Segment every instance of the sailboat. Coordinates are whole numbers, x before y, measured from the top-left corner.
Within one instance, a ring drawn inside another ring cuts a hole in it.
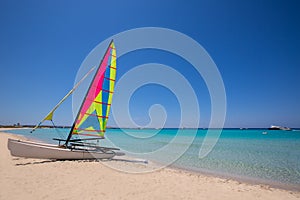
[[[111,41],[97,69],[84,98],[74,122],[66,139],[60,139],[54,138],[58,143],[57,145],[30,141],[25,141],[12,139],[8,139],[8,148],[12,156],[31,158],[64,160],[75,159],[109,159],[117,155],[122,155],[122,153],[118,152],[119,148],[102,147],[98,145],[98,142],[104,138],[109,113],[112,101],[116,75],[116,49],[113,41]],[[43,122],[47,120],[53,121],[52,119],[54,112],[68,96],[70,96],[83,80],[90,74],[93,69],[93,67],[75,86],[46,116],[33,130],[33,131]],[[84,137],[76,138],[72,136],[80,136],[80,135]]]

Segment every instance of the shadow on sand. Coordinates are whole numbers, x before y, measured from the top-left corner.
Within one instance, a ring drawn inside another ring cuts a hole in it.
[[[113,161],[122,162],[133,163],[137,163],[148,164],[148,161],[146,160],[127,159],[123,159],[113,158],[111,159],[97,159],[79,160],[46,160],[36,161],[32,161],[21,163],[16,163],[15,166],[20,166],[33,165],[49,163],[56,162],[72,161],[81,162],[102,162]],[[25,161],[26,159],[27,158],[20,159],[22,158],[17,158],[12,160],[21,161]]]

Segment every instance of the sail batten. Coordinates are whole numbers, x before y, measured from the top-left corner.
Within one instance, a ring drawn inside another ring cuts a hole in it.
[[[115,47],[113,41],[111,41],[102,59],[91,83],[73,125],[67,140],[66,145],[70,139],[72,134],[91,135],[95,136],[95,134],[89,134],[94,131],[98,136],[104,136],[105,131],[111,104],[112,102],[112,95],[113,95],[116,76],[116,52]]]
[[[103,130],[95,130],[81,129],[74,129],[74,130],[78,131],[77,130],[81,131],[92,132],[103,132]]]
[[[110,104],[109,104],[106,102],[97,101],[88,99],[86,100],[89,101],[99,104],[112,105]]]

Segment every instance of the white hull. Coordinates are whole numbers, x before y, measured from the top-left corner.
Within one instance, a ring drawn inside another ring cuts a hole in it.
[[[62,148],[56,145],[49,144],[24,141],[12,139],[8,139],[8,149],[9,149],[12,156],[30,158],[46,159],[67,160],[71,160],[94,159],[109,159],[115,156],[117,154],[116,153],[112,151],[102,152],[91,152],[84,150],[73,150],[66,148]]]

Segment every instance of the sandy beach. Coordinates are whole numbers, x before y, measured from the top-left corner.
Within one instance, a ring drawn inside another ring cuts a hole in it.
[[[167,168],[154,172],[142,174],[132,174],[120,172],[112,169],[106,166],[101,162],[77,161],[58,161],[18,158],[12,157],[7,148],[7,138],[21,138],[18,136],[0,132],[0,199],[72,199],[80,197],[80,199],[220,199],[224,200],[235,199],[250,199],[279,200],[300,199],[300,191],[290,191],[274,188],[264,185],[253,185],[232,180],[215,177],[189,172]],[[107,161],[116,164],[128,165],[128,167],[147,167],[147,164],[116,161]]]

